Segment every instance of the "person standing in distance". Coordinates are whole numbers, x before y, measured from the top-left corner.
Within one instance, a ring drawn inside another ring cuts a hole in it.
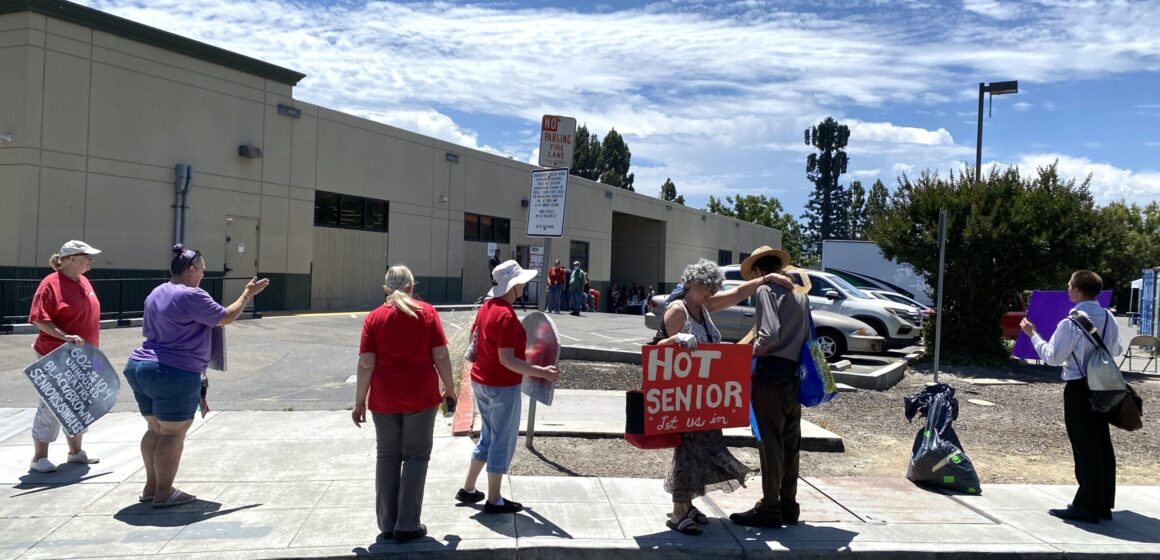
[[[49,263],[54,271],[43,279],[33,295],[29,321],[40,330],[33,345],[33,349],[40,358],[68,342],[79,346],[87,343],[99,347],[100,303],[92,286],[85,275],[91,268],[93,256],[102,252],[82,241],[73,240],[64,244],[58,253],[51,256]],[[30,471],[44,473],[53,472],[57,468],[48,458],[49,444],[56,441],[62,426],[42,399],[37,407],[31,432],[34,443],[34,454],[30,466]],[[98,459],[89,457],[82,447],[83,433],[75,436],[66,436],[69,452],[67,458],[68,463],[90,464],[97,463]]]

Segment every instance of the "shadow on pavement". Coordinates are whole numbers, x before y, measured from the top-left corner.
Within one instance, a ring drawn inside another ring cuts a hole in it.
[[[385,540],[380,536],[375,543],[366,547],[357,547],[351,550],[355,557],[387,556],[409,552],[429,552],[444,551],[451,552],[457,550],[462,539],[457,535],[446,535],[443,543],[430,535],[404,544],[396,544],[389,540]]]
[[[1113,521],[1102,521],[1097,524],[1066,520],[1061,521],[1072,527],[1091,533],[1112,537],[1120,540],[1144,543],[1152,543],[1157,542],[1155,535],[1160,535],[1160,520],[1130,511],[1115,511]]]
[[[113,473],[106,471],[86,477],[92,470],[89,465],[66,463],[58,466],[57,471],[49,473],[30,472],[20,477],[20,483],[12,488],[20,490],[27,489],[31,491],[18,495],[26,495],[89,481]]]
[[[248,509],[259,507],[262,504],[253,504],[222,510],[220,503],[202,500],[197,500],[189,504],[167,508],[154,508],[151,503],[139,503],[128,506],[114,514],[113,518],[128,525],[140,527],[181,527],[194,524]]]

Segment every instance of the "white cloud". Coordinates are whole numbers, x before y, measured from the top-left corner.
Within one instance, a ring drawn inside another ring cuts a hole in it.
[[[944,128],[931,130],[915,127],[898,126],[888,122],[880,123],[871,123],[855,120],[850,120],[849,124],[851,131],[851,137],[861,141],[881,142],[901,144],[946,145],[954,145],[954,140],[949,132]]]
[[[963,7],[965,10],[1001,20],[1011,20],[1017,18],[1021,14],[1019,6],[1012,2],[1003,3],[996,0],[963,0]]]
[[[1050,101],[1046,101],[1041,104],[1044,109],[1050,111],[1054,111],[1056,108],[1056,104]]]
[[[1021,112],[1030,110],[1034,106],[1030,103],[1026,102],[1016,102],[1013,106],[1014,109]]]
[[[485,151],[499,155],[511,156],[490,146],[479,144],[476,131],[461,128],[448,116],[430,109],[410,110],[376,111],[359,108],[337,108],[337,110],[435,138],[470,148]]]
[[[881,169],[868,169],[864,170],[857,170],[853,172],[854,177],[864,178],[877,177],[881,175]]]
[[[895,176],[899,176],[905,174],[910,175],[915,167],[914,165],[905,163],[896,163],[892,165],[892,171]]]
[[[1025,174],[1058,161],[1057,169],[1061,177],[1074,177],[1079,183],[1091,174],[1091,190],[1095,198],[1102,203],[1118,200],[1138,201],[1160,199],[1160,172],[1140,172],[1116,167],[1107,163],[1095,162],[1083,157],[1076,157],[1055,153],[1042,153],[1022,155],[1018,161],[1021,173]]]

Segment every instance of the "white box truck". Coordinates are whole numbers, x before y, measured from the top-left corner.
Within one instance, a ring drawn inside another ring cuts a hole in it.
[[[880,249],[875,243],[868,241],[840,240],[827,240],[823,242],[822,257],[822,267],[823,271],[841,276],[856,287],[884,290],[898,293],[909,297],[925,305],[934,305],[931,298],[932,290],[910,265],[885,258]]]

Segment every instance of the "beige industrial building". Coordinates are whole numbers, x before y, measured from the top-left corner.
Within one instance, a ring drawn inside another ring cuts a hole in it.
[[[531,166],[293,99],[293,88],[305,75],[68,2],[47,0],[0,0],[0,277],[2,314],[27,314],[28,283],[44,275],[48,258],[66,239],[83,239],[105,251],[95,258],[91,279],[155,279],[167,275],[170,246],[179,239],[204,253],[210,277],[243,278],[258,274],[272,278],[272,287],[259,299],[263,310],[359,308],[381,301],[382,274],[389,264],[406,263],[417,274],[420,294],[434,303],[472,302],[489,287],[486,252],[489,242],[526,265],[545,240],[526,236]],[[780,232],[570,176],[564,237],[551,240],[547,260],[582,261],[596,289],[605,292],[611,282],[672,287],[684,265],[701,257],[736,263],[756,245],[780,246]],[[126,288],[128,280],[98,285],[105,310],[139,307],[145,288]],[[240,288],[236,280],[225,280],[224,293],[231,298]]]

